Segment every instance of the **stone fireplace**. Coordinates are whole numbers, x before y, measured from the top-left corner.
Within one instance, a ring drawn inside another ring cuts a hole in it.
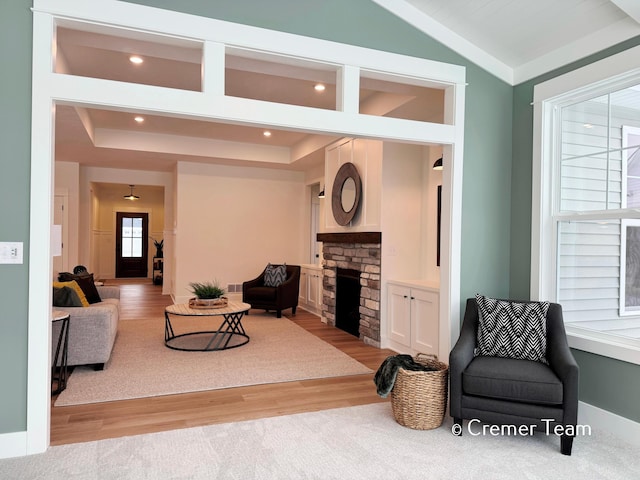
[[[338,269],[354,271],[359,272],[360,289],[359,310],[359,337],[365,344],[380,347],[380,285],[381,263],[381,232],[346,232],[342,233],[318,233],[317,240],[323,242],[323,256],[324,260],[323,275],[322,315],[326,320],[328,324],[336,326],[336,311],[337,273]]]

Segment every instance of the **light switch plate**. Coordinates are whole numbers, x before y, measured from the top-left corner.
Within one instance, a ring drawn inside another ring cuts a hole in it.
[[[0,264],[23,264],[23,242],[0,242]]]

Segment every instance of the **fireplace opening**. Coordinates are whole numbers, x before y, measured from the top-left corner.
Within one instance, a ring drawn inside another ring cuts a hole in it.
[[[360,320],[360,273],[358,270],[337,268],[336,273],[336,301],[335,326],[350,334],[359,338]]]

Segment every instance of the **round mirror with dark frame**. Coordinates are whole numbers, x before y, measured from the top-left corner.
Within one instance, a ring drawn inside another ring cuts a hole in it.
[[[340,225],[344,226],[351,222],[357,212],[360,201],[362,185],[361,180],[356,167],[353,163],[344,163],[337,172],[333,185],[332,192],[332,209],[335,220]]]

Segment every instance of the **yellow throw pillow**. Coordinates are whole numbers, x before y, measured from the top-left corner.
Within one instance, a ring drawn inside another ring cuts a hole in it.
[[[73,289],[77,294],[81,302],[83,307],[87,307],[90,305],[84,293],[76,281],[69,281],[67,282],[53,282],[53,287],[58,288],[69,287]]]

